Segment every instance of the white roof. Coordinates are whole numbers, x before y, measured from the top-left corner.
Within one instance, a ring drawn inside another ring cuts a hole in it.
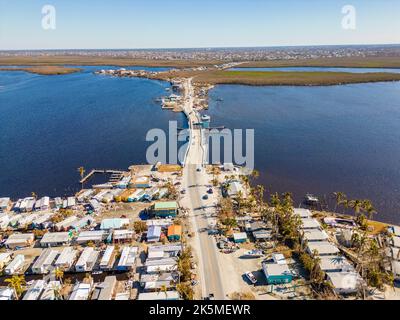
[[[76,264],[76,266],[82,266],[86,265],[86,264],[92,257],[92,255],[95,251],[95,249],[91,247],[86,247],[82,252]]]
[[[396,237],[392,237],[391,241],[391,245],[394,247],[400,248],[400,237],[398,237],[394,236]]]
[[[0,208],[7,208],[10,202],[10,198],[8,197],[3,197],[1,198],[0,199]]]
[[[400,261],[392,261],[392,271],[394,276],[398,279],[400,276]]]
[[[247,239],[247,234],[244,232],[240,233],[234,233],[233,236],[234,239],[237,240]]]
[[[320,257],[320,264],[322,271],[348,271],[353,269],[353,266],[349,263],[345,257],[336,255],[334,256],[324,256]]]
[[[34,234],[32,233],[22,234],[24,233],[14,233],[9,236],[5,243],[7,246],[8,244],[23,243],[28,241],[32,241],[34,238]]]
[[[40,298],[40,300],[55,300],[55,292],[54,294],[55,289],[61,289],[61,282],[56,280],[52,280],[54,281],[49,281],[49,282],[46,286]]]
[[[293,211],[294,214],[300,216],[300,218],[311,218],[312,215],[310,210],[309,209],[299,208],[294,208]]]
[[[54,232],[52,233],[48,232],[44,234],[42,240],[39,242],[42,244],[61,243],[70,241],[69,233],[67,232]]]
[[[78,253],[78,250],[74,250],[73,247],[68,247],[64,248],[60,255],[57,259],[55,263],[56,266],[64,265],[66,264],[70,265],[75,259]]]
[[[263,270],[266,276],[277,276],[285,274],[291,274],[290,270],[287,264],[267,263],[263,263]]]
[[[0,288],[0,300],[12,300],[14,295],[14,290],[10,288]]]
[[[45,286],[45,281],[43,280],[35,280],[31,286],[29,288],[24,296],[22,300],[38,300],[39,297],[43,290]]]
[[[327,272],[328,279],[331,281],[335,289],[340,291],[343,292],[349,293],[356,292],[362,280],[358,273],[354,272]]]
[[[278,264],[287,264],[286,258],[285,258],[283,254],[274,253],[273,255],[272,253],[272,257],[275,263]]]
[[[10,261],[9,260],[11,257],[11,252],[2,252],[4,253],[0,253],[0,263],[2,263],[6,261]]]
[[[318,241],[314,242],[309,242],[308,245],[308,249],[311,254],[314,250],[318,251],[319,255],[335,255],[339,253],[339,249],[335,246],[327,241]]]
[[[131,267],[132,266],[135,264],[136,254],[137,256],[138,248],[136,247],[124,247],[124,248],[122,251],[120,259],[118,263],[118,267],[125,266]]]
[[[302,218],[301,221],[302,221],[302,225],[301,228],[304,229],[317,229],[321,228],[321,226],[319,222],[315,219],[311,218]]]
[[[104,230],[99,230],[97,231],[86,231],[80,232],[77,239],[75,240],[78,242],[100,241],[104,240],[107,234],[108,233]]]
[[[111,258],[114,251],[115,246],[107,246],[107,247],[104,253],[100,262],[100,265],[108,265],[109,262]]]
[[[80,283],[76,284],[70,297],[69,300],[86,300],[88,299],[91,287],[91,285],[89,284],[83,283]]]
[[[74,221],[78,220],[78,217],[76,216],[71,216],[65,219],[66,220],[61,221],[54,226],[59,229],[69,227]]]
[[[320,241],[327,240],[328,238],[328,236],[325,231],[322,231],[318,229],[307,229],[309,230],[304,230],[304,239],[308,240],[309,242],[314,241]]]
[[[400,237],[400,227],[398,226],[391,226],[392,231],[395,236]]]
[[[51,249],[46,249],[44,250],[43,250],[38,258],[35,262],[32,267],[32,269],[40,268],[46,266],[51,266],[55,259],[58,254],[58,251]]]

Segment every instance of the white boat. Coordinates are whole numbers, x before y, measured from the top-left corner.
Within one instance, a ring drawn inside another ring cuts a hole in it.
[[[304,200],[305,204],[309,204],[311,205],[319,203],[319,199],[315,196],[311,194],[306,194]]]
[[[262,250],[253,249],[255,250],[246,251],[243,256],[246,257],[254,257],[254,258],[258,257],[262,257],[264,255]]]

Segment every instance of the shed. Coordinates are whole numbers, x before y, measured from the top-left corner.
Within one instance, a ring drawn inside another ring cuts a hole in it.
[[[242,233],[235,233],[233,234],[233,238],[235,243],[243,243],[247,241],[247,234],[244,232],[240,232]]]
[[[267,263],[263,263],[262,265],[263,271],[266,277],[267,283],[270,284],[278,284],[289,283],[293,280],[293,276],[287,264]]]
[[[172,225],[168,227],[168,232],[167,234],[169,241],[178,241],[181,239],[182,231],[182,226],[180,225]]]

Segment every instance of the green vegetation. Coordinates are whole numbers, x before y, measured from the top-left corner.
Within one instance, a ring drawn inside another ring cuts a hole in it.
[[[15,275],[10,278],[5,279],[4,281],[9,284],[7,285],[14,290],[14,293],[17,300],[21,297],[22,293],[24,292],[26,283],[25,278],[23,275]]]
[[[73,73],[81,71],[81,69],[77,68],[71,68],[60,66],[32,66],[34,67],[13,68],[0,68],[0,71],[23,71],[36,74],[45,75],[61,75]]]
[[[293,72],[271,71],[213,71],[199,74],[194,78],[194,82],[198,84],[234,84],[257,85],[275,85],[311,86],[330,85],[348,84],[355,83],[380,82],[385,81],[400,81],[400,74],[390,73],[357,73],[335,72]]]

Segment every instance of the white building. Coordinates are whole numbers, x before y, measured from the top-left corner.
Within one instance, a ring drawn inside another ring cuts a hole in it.
[[[0,253],[0,270],[2,270],[5,266],[6,265],[11,261],[11,256],[12,256],[11,252],[2,252],[4,253]]]
[[[29,287],[22,300],[38,300],[41,294],[45,287],[45,281],[43,280],[35,280],[31,286]]]
[[[58,254],[58,251],[51,249],[46,249],[42,251],[42,252],[35,262],[32,267],[32,272],[36,274],[45,274],[49,272]]]
[[[91,285],[86,283],[77,283],[74,287],[70,297],[69,300],[88,300],[91,290]]]
[[[138,248],[136,247],[124,247],[122,251],[120,259],[118,263],[117,269],[120,270],[130,270],[134,267],[136,259],[136,256],[138,252]]]
[[[63,270],[68,270],[71,268],[75,261],[78,254],[78,250],[74,250],[73,247],[65,247],[59,256],[54,264],[55,268],[59,268]]]
[[[337,294],[352,294],[357,293],[363,281],[359,274],[355,272],[328,272],[327,275],[328,280],[332,283],[334,289]]]
[[[104,241],[107,238],[108,234],[109,233],[103,230],[99,230],[97,231],[86,231],[80,232],[76,240],[77,243],[80,244],[86,244],[90,242],[97,243]]]
[[[15,257],[11,262],[12,263],[8,264],[4,271],[6,275],[13,275],[18,273],[23,268],[25,263],[25,259],[24,255],[20,254],[16,256]]]
[[[46,233],[45,233],[40,242],[41,247],[57,247],[67,245],[70,243],[71,239],[69,232],[56,232],[52,233],[48,232]]]
[[[34,234],[32,233],[25,233],[27,234],[19,233],[14,233],[9,236],[5,243],[5,246],[10,249],[14,249],[18,247],[29,247],[33,244],[34,240]]]
[[[42,294],[40,298],[40,300],[55,300],[57,299],[56,294],[55,292],[61,290],[61,282],[59,281],[54,281],[49,281],[45,287]]]
[[[340,252],[338,248],[329,242],[327,241],[318,241],[314,242],[309,242],[307,246],[307,249],[308,253],[313,254],[314,250],[315,251],[317,252],[319,256],[323,256],[336,255]]]
[[[95,250],[95,249],[91,247],[86,247],[82,252],[75,266],[76,273],[77,272],[85,272],[92,271],[98,258],[99,252]]]
[[[0,301],[9,300],[13,300],[14,298],[14,290],[10,288],[0,288]]]
[[[103,255],[100,261],[100,266],[99,264],[100,269],[105,270],[111,270],[115,261],[115,256],[114,251],[115,247],[113,246],[107,246],[106,250],[105,250]]]

